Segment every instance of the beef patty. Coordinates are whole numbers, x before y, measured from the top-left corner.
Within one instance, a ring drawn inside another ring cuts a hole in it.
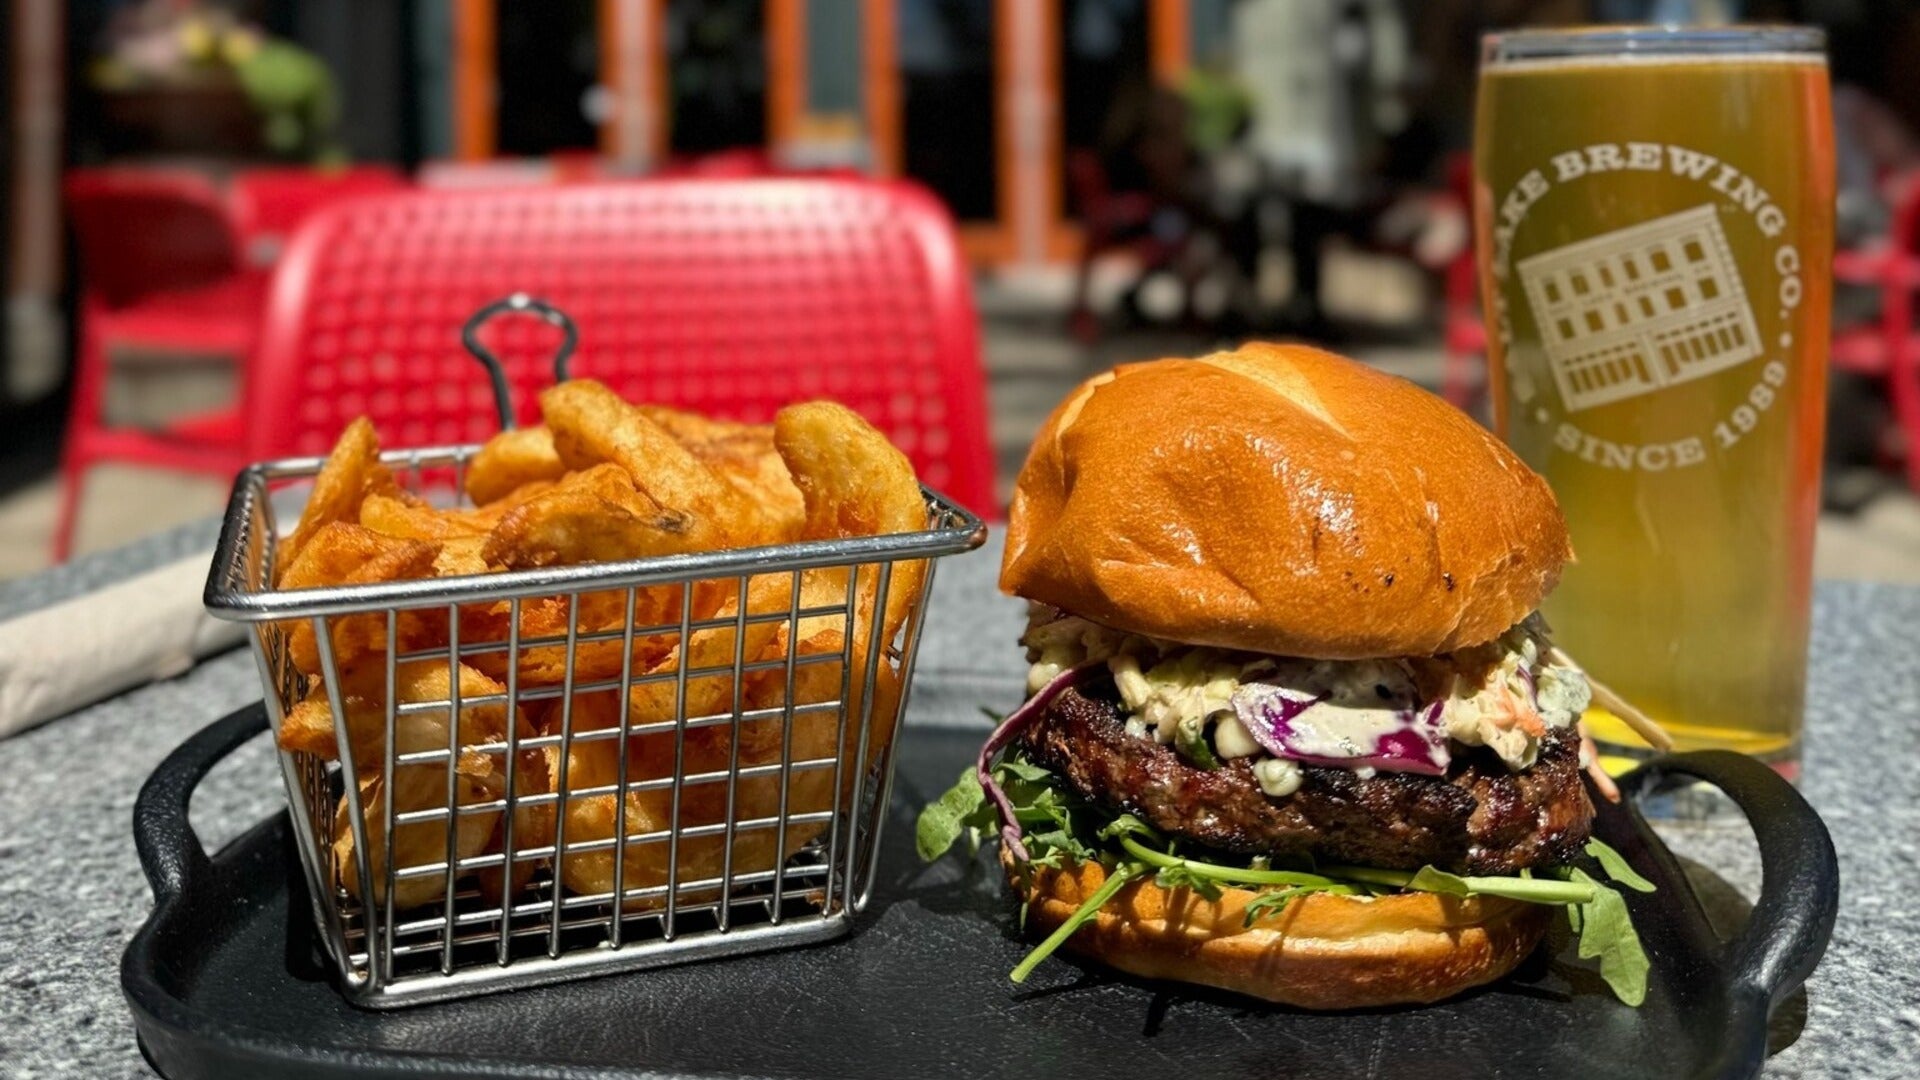
[[[1323,860],[1394,869],[1415,869],[1428,864],[1454,872],[1502,874],[1569,861],[1589,839],[1593,812],[1578,761],[1578,735],[1571,727],[1550,729],[1533,767],[1515,774],[1492,752],[1477,747],[1456,753],[1445,777],[1383,772],[1365,780],[1349,769],[1302,766],[1303,782],[1294,794],[1274,799],[1261,791],[1248,759],[1237,759],[1213,771],[1194,766],[1166,745],[1126,733],[1122,711],[1110,680],[1065,689],[1023,734],[1024,747],[1035,760],[1062,775],[1084,798],[1137,815],[1163,833],[1239,855],[1311,856]]]

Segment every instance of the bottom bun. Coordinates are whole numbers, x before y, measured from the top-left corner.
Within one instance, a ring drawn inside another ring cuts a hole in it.
[[[1251,928],[1244,924],[1245,907],[1258,893],[1226,887],[1216,902],[1187,889],[1165,889],[1146,877],[1125,885],[1063,947],[1076,954],[1137,976],[1206,985],[1301,1008],[1325,1010],[1430,1003],[1506,976],[1537,946],[1548,926],[1551,908],[1504,898],[1413,893],[1364,898],[1314,893],[1296,897],[1277,914],[1262,914]],[[1062,869],[1034,866],[1025,890],[1029,924],[1043,934],[1058,928],[1106,879],[1106,870],[1097,863],[1068,864]],[[1003,853],[1009,880],[1019,889],[1021,876]]]

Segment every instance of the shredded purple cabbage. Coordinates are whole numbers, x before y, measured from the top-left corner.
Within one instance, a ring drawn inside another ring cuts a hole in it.
[[[1093,661],[1066,669],[1043,685],[1034,695],[1004,718],[984,743],[976,761],[976,775],[983,791],[994,804],[1002,822],[1001,839],[1003,846],[1021,862],[1031,861],[1022,839],[1022,831],[1010,801],[992,774],[990,765],[994,757],[1038,717],[1060,692],[1087,679],[1091,674],[1103,666],[1103,662]]]
[[[1294,721],[1324,701],[1324,697],[1306,697],[1265,682],[1242,685],[1231,700],[1237,717],[1253,739],[1274,756],[1307,764],[1351,769],[1369,767],[1385,771],[1443,775],[1451,759],[1442,717],[1441,701],[1400,713],[1404,726],[1375,738],[1373,745],[1352,756],[1332,756],[1313,753],[1304,746],[1316,734],[1311,727],[1297,728]]]

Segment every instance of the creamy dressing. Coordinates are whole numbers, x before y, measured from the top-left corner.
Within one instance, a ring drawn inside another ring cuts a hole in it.
[[[1445,770],[1447,740],[1465,746],[1486,746],[1516,771],[1532,765],[1548,729],[1571,725],[1590,702],[1590,690],[1581,672],[1549,662],[1545,624],[1535,614],[1488,644],[1440,656],[1338,661],[1275,657],[1187,645],[1119,632],[1042,605],[1033,605],[1027,635],[1030,693],[1071,665],[1105,662],[1127,712],[1125,727],[1130,734],[1178,746],[1201,737],[1220,761],[1252,758],[1255,777],[1268,796],[1285,797],[1301,785],[1300,760],[1323,766],[1348,761],[1365,776],[1379,769]],[[1287,700],[1285,756],[1273,754],[1249,730],[1248,693]],[[1417,747],[1400,761],[1380,760],[1381,747]]]

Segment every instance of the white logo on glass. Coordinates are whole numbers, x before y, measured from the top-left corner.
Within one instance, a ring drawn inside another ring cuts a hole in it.
[[[1544,252],[1519,262],[1518,268],[1561,398],[1569,412],[1630,398],[1736,366],[1760,355],[1760,340],[1739,274],[1712,205],[1705,205]]]

